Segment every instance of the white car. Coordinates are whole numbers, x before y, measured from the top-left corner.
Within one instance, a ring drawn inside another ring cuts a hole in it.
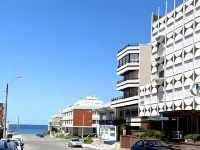
[[[15,139],[13,138],[9,140],[14,142],[14,143],[18,143],[18,145],[16,144],[18,149],[19,150],[23,150],[23,147],[21,141],[19,139]]]
[[[24,142],[22,136],[20,135],[13,135],[12,137],[13,139],[17,139],[21,141],[21,146],[23,147],[24,146]]]
[[[68,147],[82,147],[82,142],[78,140],[80,139],[76,138],[71,138],[68,143]]]
[[[1,139],[1,141],[8,141],[6,142],[10,141],[14,143],[17,148],[17,150],[22,150],[20,143],[20,141],[16,139]]]

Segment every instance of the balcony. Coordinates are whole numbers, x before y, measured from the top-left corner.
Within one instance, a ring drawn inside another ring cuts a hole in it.
[[[126,106],[136,104],[138,104],[138,98],[139,100],[138,96],[138,92],[134,92],[136,93],[132,93],[132,95],[127,95],[114,98],[111,99],[111,108]]]
[[[140,70],[139,69],[139,60],[134,60],[136,61],[126,61],[125,64],[121,65],[119,65],[117,71],[117,75],[122,75],[128,71]]]
[[[134,43],[136,44],[128,44],[118,51],[118,54],[122,52],[124,50],[129,47],[135,47],[139,46],[139,43]]]
[[[117,90],[119,91],[123,90],[127,88],[138,87],[139,85],[139,79],[137,78],[126,78],[128,79],[124,79],[117,82]]]
[[[160,43],[164,42],[165,38],[165,36],[163,35],[159,35],[156,37],[156,41],[159,43]]]
[[[119,125],[126,124],[126,120],[124,119],[119,119],[117,120],[99,120],[99,125]]]

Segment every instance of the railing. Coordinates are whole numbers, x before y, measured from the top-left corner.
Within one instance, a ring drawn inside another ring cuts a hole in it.
[[[121,125],[126,123],[126,120],[124,119],[120,119],[116,120],[101,120],[99,121],[99,125]]]
[[[111,99],[111,102],[123,99],[128,98],[134,96],[138,96],[138,92],[133,92],[132,94],[128,95],[121,96],[114,98]]]
[[[125,63],[121,65],[118,65],[118,68],[121,68],[119,67],[123,66],[128,63],[134,62],[135,63],[139,63],[139,60],[127,60],[129,61],[125,61]]]
[[[139,46],[139,43],[134,43],[136,44],[128,44],[119,50],[118,53],[119,53],[125,49],[126,48],[130,46]]]
[[[136,80],[140,78],[133,78],[129,77],[124,79],[123,79],[117,82],[117,84],[121,83],[128,80]]]

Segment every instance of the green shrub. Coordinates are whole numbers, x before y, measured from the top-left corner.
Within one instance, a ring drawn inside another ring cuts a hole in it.
[[[93,143],[93,139],[89,138],[90,139],[84,140],[85,145],[86,144],[92,144]]]
[[[136,133],[136,136],[140,138],[159,138],[159,139],[164,136],[164,133],[160,131],[153,130],[149,130],[151,131],[141,132]]]
[[[185,139],[190,139],[195,143],[198,138],[200,137],[200,134],[187,134],[189,135],[185,135],[184,138]]]

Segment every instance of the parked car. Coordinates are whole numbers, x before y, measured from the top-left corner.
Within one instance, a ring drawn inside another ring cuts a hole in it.
[[[17,145],[13,142],[8,139],[3,139],[5,140],[1,140],[0,143],[0,150],[18,150],[17,147]]]
[[[21,141],[19,139],[15,139],[11,138],[10,140],[14,142],[17,146],[18,150],[23,150],[23,146],[21,145],[23,145]]]
[[[44,134],[36,134],[36,136],[44,138]]]
[[[82,142],[78,140],[80,139],[76,138],[71,138],[68,143],[68,147],[82,147]]]
[[[141,140],[137,141],[133,146],[132,144],[131,150],[175,150],[169,146],[169,145],[162,141],[158,140]]]
[[[17,140],[21,141],[21,146],[24,146],[24,142],[22,136],[20,135],[13,135],[12,138],[15,139],[19,139]]]

